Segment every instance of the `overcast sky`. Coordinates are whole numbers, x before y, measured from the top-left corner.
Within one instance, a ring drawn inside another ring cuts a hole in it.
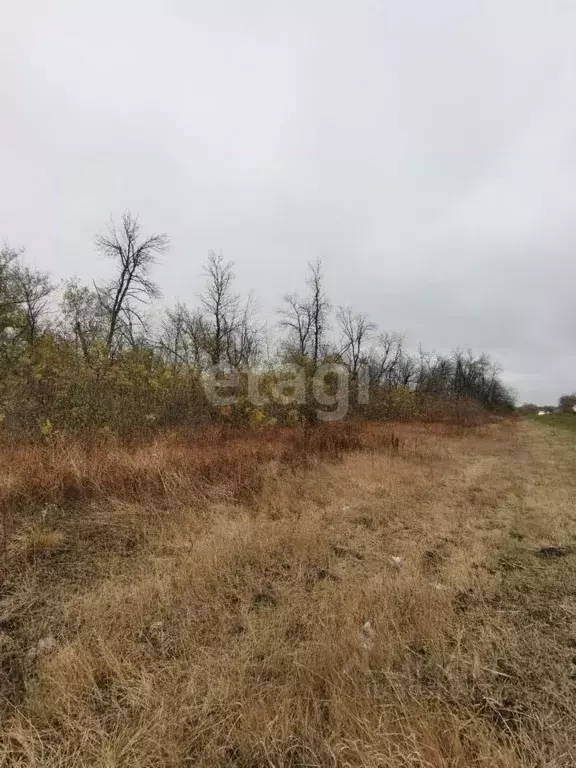
[[[157,275],[167,302],[196,300],[202,262],[211,248],[235,261],[240,289],[256,291],[263,316],[272,317],[283,293],[301,286],[309,259],[323,258],[331,299],[368,313],[385,330],[406,331],[409,343],[443,352],[457,346],[487,351],[500,362],[522,401],[554,402],[560,393],[576,389],[576,4],[570,0],[283,0],[101,0],[97,2],[50,0],[0,1],[0,239],[26,248],[28,262],[61,278],[74,274],[87,281],[108,268],[93,252],[93,238],[110,217],[127,208],[138,213],[145,229],[169,233],[173,245]]]

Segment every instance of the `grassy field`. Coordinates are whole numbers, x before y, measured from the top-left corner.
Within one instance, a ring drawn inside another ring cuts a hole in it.
[[[543,425],[560,427],[576,431],[576,415],[569,413],[563,413],[561,414],[551,414],[544,416],[540,416],[534,415],[529,418]]]
[[[414,425],[321,429],[312,438],[293,431],[243,436],[208,434],[198,440],[170,434],[143,446],[59,444],[0,448],[3,548],[0,614],[0,766],[37,768],[227,766],[231,768],[338,766],[445,768],[563,768],[576,764],[576,454],[573,435],[565,431],[522,420],[466,430]]]

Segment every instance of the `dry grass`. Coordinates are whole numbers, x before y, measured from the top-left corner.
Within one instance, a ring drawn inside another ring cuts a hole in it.
[[[0,690],[4,720],[0,746],[0,765],[57,767],[264,766],[516,767],[576,765],[573,663],[576,659],[575,534],[576,456],[574,436],[525,424],[504,423],[466,432],[412,425],[325,428],[308,437],[291,430],[244,435],[165,436],[146,446],[62,444],[0,450],[5,540],[3,593],[0,608]]]

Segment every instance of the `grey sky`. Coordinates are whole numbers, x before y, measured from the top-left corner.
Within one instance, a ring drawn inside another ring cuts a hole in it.
[[[264,316],[270,316],[284,292],[301,286],[308,260],[323,257],[331,298],[369,313],[383,329],[406,331],[409,342],[442,351],[458,346],[487,351],[500,361],[523,401],[554,402],[560,393],[576,388],[576,5],[566,0],[290,0],[136,1],[0,0],[0,238],[25,247],[29,261],[61,278],[75,273],[87,281],[107,268],[95,257],[91,241],[109,215],[127,208],[139,213],[145,229],[168,232],[173,246],[158,276],[167,302],[196,300],[201,265],[209,249],[221,250],[236,263],[240,289],[255,289]]]

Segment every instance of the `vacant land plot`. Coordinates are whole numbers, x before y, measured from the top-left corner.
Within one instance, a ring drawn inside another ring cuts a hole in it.
[[[532,416],[531,418],[537,423],[543,426],[561,427],[573,430],[576,432],[576,414],[570,413],[563,413],[557,414],[551,413],[544,416]]]
[[[426,427],[364,427],[354,435],[299,445],[295,437],[255,438],[208,447],[169,437],[145,447],[121,450],[55,446],[0,453],[4,518],[3,588],[0,607],[0,766],[72,767],[289,766],[562,767],[576,765],[576,444],[573,433],[530,423],[504,423],[466,432]]]

